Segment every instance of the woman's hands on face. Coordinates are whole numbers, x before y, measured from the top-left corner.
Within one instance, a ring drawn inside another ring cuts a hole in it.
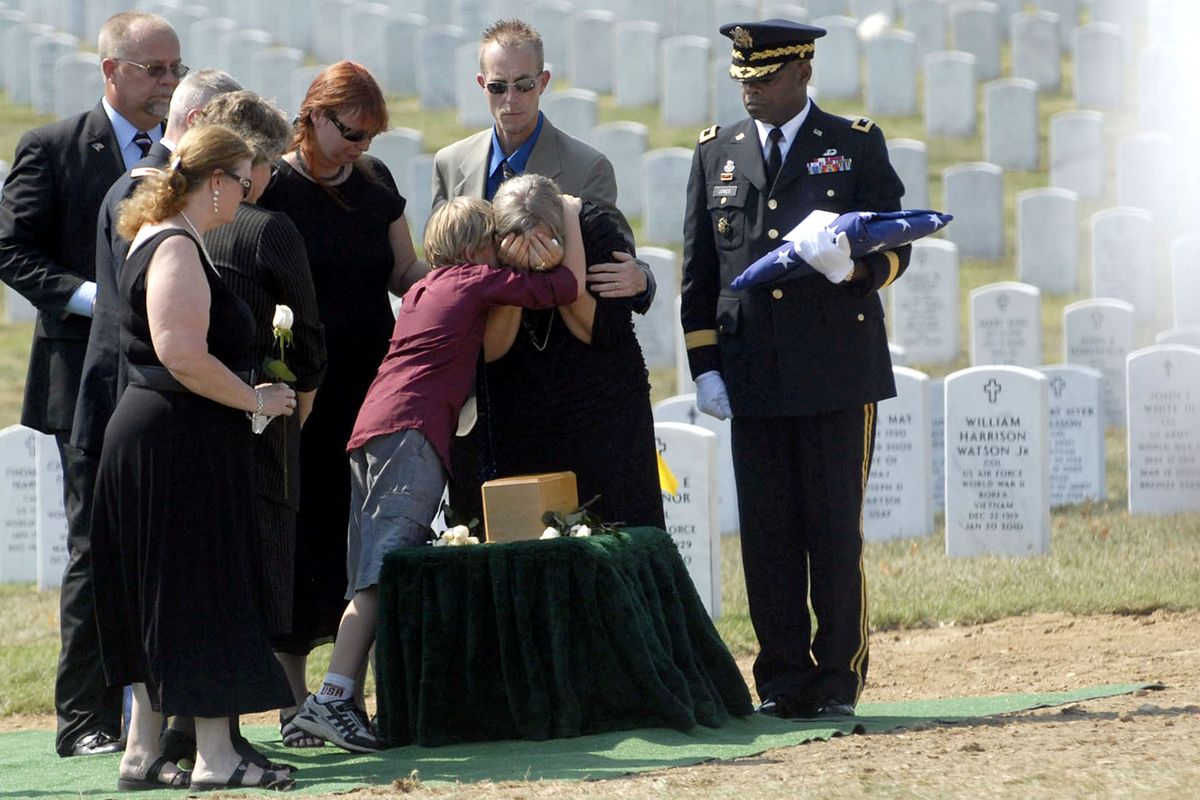
[[[501,262],[511,267],[523,269],[544,270],[558,265],[562,260],[565,251],[562,242],[539,231],[525,234],[508,233],[499,243],[498,252]]]
[[[295,391],[285,383],[264,383],[254,387],[262,395],[263,401],[262,414],[269,416],[281,415],[290,416],[295,410],[297,403]]]

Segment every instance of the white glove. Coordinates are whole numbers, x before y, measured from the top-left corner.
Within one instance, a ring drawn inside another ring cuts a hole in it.
[[[729,399],[722,376],[718,371],[712,370],[699,375],[696,379],[697,391],[696,403],[700,411],[719,420],[723,420],[732,416]]]
[[[843,232],[834,234],[826,228],[819,228],[796,240],[795,244],[796,250],[802,259],[827,278],[831,282],[837,284],[845,280],[854,269],[853,260],[850,255],[850,247],[847,235]]]

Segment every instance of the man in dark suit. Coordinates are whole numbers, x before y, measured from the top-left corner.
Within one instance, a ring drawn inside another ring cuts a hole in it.
[[[743,102],[751,117],[722,130],[715,125],[700,134],[688,187],[682,293],[682,323],[699,409],[719,418],[731,417],[733,455],[739,501],[743,560],[751,618],[761,647],[753,669],[764,713],[785,717],[852,715],[867,676],[868,620],[862,561],[862,504],[873,447],[876,402],[896,394],[878,289],[891,283],[908,266],[909,246],[853,260],[821,229],[798,244],[818,274],[737,291],[729,285],[746,267],[782,243],[782,238],[812,211],[897,210],[904,188],[889,162],[882,132],[868,119],[852,121],[823,112],[806,97],[815,41],[825,30],[775,19],[723,26],[720,31],[734,41],[731,76],[742,83]],[[809,602],[818,627],[814,637],[810,629]]]
[[[101,28],[98,47],[106,85],[103,101],[90,111],[28,132],[21,138],[0,205],[0,278],[30,300],[39,309],[26,384],[21,423],[56,436],[63,462],[70,555],[61,593],[62,648],[55,691],[58,720],[56,748],[61,756],[98,754],[120,750],[121,688],[107,688],[99,659],[90,578],[90,509],[97,462],[69,444],[95,293],[94,270],[97,212],[108,187],[160,138],[171,95],[187,68],[180,61],[180,43],[169,23],[158,15],[127,11],[109,18]]]

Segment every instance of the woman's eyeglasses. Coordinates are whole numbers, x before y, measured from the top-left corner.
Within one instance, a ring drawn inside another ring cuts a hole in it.
[[[148,77],[156,80],[164,77],[169,71],[176,79],[182,79],[189,73],[190,67],[181,63],[177,63],[166,65],[161,63],[143,64],[126,59],[120,58],[115,58],[116,61],[130,65],[145,71]]]
[[[226,172],[226,174],[238,181],[242,190],[242,199],[246,200],[250,194],[253,184],[251,179],[243,177],[233,172]]]
[[[485,86],[488,92],[494,95],[502,95],[506,93],[510,86],[514,88],[521,93],[527,93],[533,90],[537,85],[537,77],[527,77],[518,79],[510,83],[505,81],[495,80],[486,82]]]
[[[339,132],[344,140],[354,143],[360,143],[373,139],[375,134],[369,133],[365,131],[352,129],[347,126],[338,119],[334,111],[327,110],[326,115]]]

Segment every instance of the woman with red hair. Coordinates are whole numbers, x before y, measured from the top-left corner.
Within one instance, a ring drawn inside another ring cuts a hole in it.
[[[427,272],[427,265],[417,258],[404,214],[405,203],[384,163],[366,154],[373,138],[388,128],[386,101],[376,81],[362,65],[343,60],[326,68],[311,82],[296,121],[291,150],[278,162],[278,173],[259,201],[259,206],[289,215],[305,240],[321,321],[325,329],[328,366],[322,389],[317,393],[300,442],[301,465],[292,632],[271,640],[290,680],[298,706],[306,698],[305,663],[310,650],[333,639],[346,604],[346,544],[350,483],[349,463],[345,448],[362,401],[387,350],[394,320],[387,292],[400,295]],[[293,726],[294,708],[281,710],[281,732],[285,746],[320,746],[322,742]]]

